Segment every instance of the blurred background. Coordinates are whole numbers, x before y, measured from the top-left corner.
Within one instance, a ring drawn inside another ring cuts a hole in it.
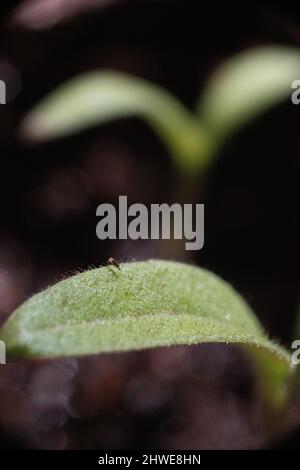
[[[68,79],[86,71],[108,68],[144,78],[165,88],[192,110],[203,86],[220,62],[249,47],[276,43],[300,49],[300,17],[298,11],[285,8],[274,2],[245,3],[235,7],[179,0],[23,0],[2,8],[0,31],[0,78],[7,84],[7,105],[0,105],[0,148],[1,160],[0,183],[1,220],[0,233],[0,325],[20,303],[31,295],[75,271],[105,264],[110,255],[121,261],[146,259],[157,256],[157,246],[152,241],[99,241],[96,236],[96,207],[103,202],[116,202],[120,194],[128,195],[129,202],[151,203],[168,201],[178,178],[168,152],[146,123],[135,117],[123,119],[81,131],[67,137],[42,143],[33,143],[20,139],[18,129],[25,114],[48,93]],[[267,446],[260,401],[256,393],[251,366],[237,348],[218,345],[201,345],[65,360],[18,362],[0,366],[0,448],[71,449],[148,449],[212,448],[223,449],[263,448]],[[293,326],[299,300],[299,135],[300,109],[287,99],[258,117],[228,140],[197,186],[194,202],[206,204],[205,225],[205,247],[189,261],[215,272],[231,283],[248,301],[270,335],[290,348]],[[291,413],[292,427],[300,426],[300,408],[295,404]],[[289,445],[289,437],[283,436],[277,447]]]

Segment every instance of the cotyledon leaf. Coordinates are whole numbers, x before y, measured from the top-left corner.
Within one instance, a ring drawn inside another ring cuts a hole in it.
[[[76,356],[106,352],[126,351],[152,347],[211,342],[236,343],[243,346],[252,356],[262,379],[263,390],[270,401],[280,402],[285,388],[285,383],[291,372],[289,354],[282,348],[267,338],[260,324],[250,308],[233,288],[214,274],[200,268],[176,262],[154,260],[122,264],[120,270],[110,266],[93,269],[66,279],[35,295],[18,308],[9,318],[0,332],[0,337],[6,342],[8,357],[53,357]]]
[[[21,132],[25,137],[38,141],[65,136],[87,128],[91,126],[103,124],[115,119],[136,116],[145,120],[159,136],[170,152],[178,169],[183,172],[191,172],[200,171],[206,162],[206,155],[212,143],[207,133],[192,113],[171,94],[166,90],[159,86],[137,77],[107,70],[89,72],[71,79],[42,100],[25,118],[21,127]]]
[[[198,113],[200,118],[217,137],[222,139],[249,122],[258,115],[291,95],[292,91],[292,84],[300,75],[300,54],[299,50],[283,46],[259,46],[242,52],[230,58],[222,63],[211,77],[198,102]]]

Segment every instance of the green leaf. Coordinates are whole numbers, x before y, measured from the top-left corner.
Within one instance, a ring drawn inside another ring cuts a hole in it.
[[[258,115],[292,94],[292,82],[300,77],[300,52],[291,48],[278,46],[265,46],[251,49],[241,53],[229,59],[219,66],[211,78],[198,103],[198,114],[203,123],[219,137],[224,138],[242,126],[246,124]]]
[[[179,170],[183,172],[193,172],[200,169],[205,162],[205,157],[208,148],[211,144],[207,135],[195,118],[179,101],[165,90],[158,86],[141,79],[110,71],[95,71],[76,77],[60,87],[33,109],[25,119],[21,128],[21,132],[25,137],[35,140],[49,139],[68,135],[94,125],[108,122],[115,119],[135,116],[142,117],[158,134],[169,150]]]
[[[205,270],[177,262],[150,260],[151,261],[122,264],[120,271],[113,267],[104,267],[88,271],[62,281],[34,296],[18,308],[5,324],[0,335],[6,343],[8,355],[12,357],[54,357],[93,354],[102,352],[123,351],[180,344],[193,344],[207,342],[239,343],[252,355],[261,379],[262,390],[270,402],[277,405],[285,399],[285,383],[291,371],[289,354],[282,348],[267,338],[261,326],[249,307],[232,287],[215,275]]]

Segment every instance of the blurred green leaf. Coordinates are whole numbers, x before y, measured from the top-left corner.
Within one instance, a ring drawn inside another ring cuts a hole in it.
[[[285,383],[291,371],[289,354],[282,348],[268,339],[252,311],[233,288],[215,275],[205,270],[180,263],[157,260],[122,264],[120,271],[113,267],[97,268],[64,280],[34,296],[18,308],[5,324],[0,333],[1,338],[6,342],[8,355],[22,357],[44,357],[77,356],[102,352],[125,351],[162,346],[211,342],[237,343],[244,347],[252,356],[260,377],[263,391],[269,402],[275,406],[283,402],[285,395]]]
[[[158,134],[173,156],[175,163],[182,172],[189,172],[200,171],[205,162],[205,156],[211,143],[207,135],[195,118],[177,99],[160,87],[141,79],[110,71],[98,71],[85,74],[69,81],[43,100],[24,120],[21,130],[23,135],[28,138],[36,140],[55,138],[68,135],[94,125],[105,123],[114,119],[135,116],[143,118]]]
[[[219,138],[224,138],[259,115],[292,94],[291,86],[293,81],[300,78],[300,51],[286,47],[274,46],[252,48],[229,59],[220,65],[210,79],[198,103],[198,114],[201,121]]]

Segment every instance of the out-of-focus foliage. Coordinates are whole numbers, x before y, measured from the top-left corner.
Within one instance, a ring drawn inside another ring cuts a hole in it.
[[[26,118],[23,125],[23,133],[31,138],[39,140],[67,135],[96,124],[102,124],[113,119],[134,116],[140,116],[154,129],[168,148],[177,166],[183,171],[193,171],[202,166],[205,162],[200,160],[207,155],[210,145],[210,140],[192,113],[174,97],[165,90],[144,80],[118,73],[103,71],[101,72],[92,72],[78,77],[68,82],[57,90],[34,109]]]
[[[216,71],[211,78],[198,103],[198,113],[201,120],[219,137],[224,137],[246,124],[260,114],[287,97],[291,94],[291,84],[300,74],[300,52],[287,47],[270,46],[250,49],[224,62]]]
[[[255,48],[242,53],[220,65],[206,87],[197,107],[197,114],[192,113],[174,97],[160,87],[143,80],[122,74],[107,71],[91,72],[71,80],[46,98],[30,112],[23,123],[22,130],[24,135],[35,140],[55,138],[75,132],[92,125],[101,124],[114,119],[136,115],[146,120],[158,134],[168,148],[179,171],[186,173],[200,173],[213,159],[223,139],[267,109],[287,97],[291,92],[291,84],[300,74],[300,52],[289,48],[270,46]]]
[[[37,30],[50,28],[57,24],[68,20],[73,17],[96,10],[105,8],[125,0],[55,0],[26,0],[15,8],[11,15],[11,20],[13,24],[16,24],[29,29]]]

